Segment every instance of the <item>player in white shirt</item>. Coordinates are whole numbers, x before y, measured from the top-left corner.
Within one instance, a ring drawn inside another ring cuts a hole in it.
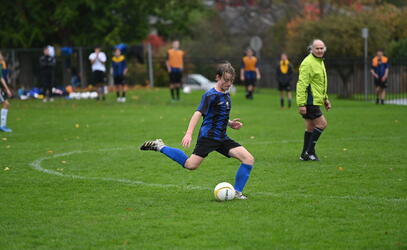
[[[94,48],[94,52],[90,54],[89,59],[91,62],[92,66],[93,78],[93,82],[97,89],[98,93],[98,99],[102,98],[102,100],[105,100],[105,77],[106,68],[105,65],[107,58],[105,53],[101,51],[102,50],[98,47]]]

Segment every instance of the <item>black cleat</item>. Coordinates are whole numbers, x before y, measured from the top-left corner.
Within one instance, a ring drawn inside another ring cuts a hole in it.
[[[311,154],[310,154],[306,152],[304,153],[302,153],[299,159],[303,161],[320,161],[320,160],[315,153]]]
[[[320,160],[315,153],[313,154],[311,154],[307,157],[309,157],[309,160],[314,161],[320,161]]]
[[[299,158],[301,161],[306,161],[310,160],[309,157],[308,153],[302,153]]]

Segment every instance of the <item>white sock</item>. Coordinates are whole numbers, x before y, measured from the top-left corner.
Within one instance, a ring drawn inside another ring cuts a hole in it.
[[[7,122],[7,117],[8,109],[3,109],[5,108],[1,109],[1,122],[0,127],[5,127]]]

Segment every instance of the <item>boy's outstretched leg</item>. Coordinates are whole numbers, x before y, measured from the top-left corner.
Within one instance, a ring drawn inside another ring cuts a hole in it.
[[[169,158],[175,161],[183,167],[192,170],[196,168],[198,167],[196,166],[195,168],[195,164],[186,164],[188,157],[183,151],[177,148],[174,148],[166,146],[164,142],[160,139],[155,139],[157,140],[147,141],[140,147],[140,150],[149,150],[161,152]]]

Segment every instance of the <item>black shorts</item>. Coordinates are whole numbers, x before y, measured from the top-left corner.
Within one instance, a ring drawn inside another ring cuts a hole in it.
[[[247,86],[255,86],[256,84],[256,78],[249,78],[248,80],[246,77],[244,81],[246,87]]]
[[[215,140],[203,137],[198,139],[197,143],[193,152],[193,154],[197,155],[204,158],[211,152],[216,150],[218,152],[229,158],[230,158],[229,153],[230,150],[237,147],[241,146],[240,144],[236,142],[231,139],[227,139],[222,141]]]
[[[105,82],[105,72],[98,70],[94,71],[93,72],[93,78],[94,84],[106,83]]]
[[[117,75],[119,76],[114,76],[114,85],[123,85],[124,83],[123,84],[124,80],[124,76],[122,75]]]
[[[170,83],[174,84],[177,83],[181,83],[182,79],[182,72],[180,71],[171,71],[169,74],[170,79]]]
[[[322,116],[323,115],[322,112],[320,108],[320,106],[312,105],[306,105],[306,114],[301,116],[305,119],[313,120]]]
[[[278,86],[279,91],[291,91],[291,86],[289,82],[285,83],[280,82],[279,81]]]
[[[375,78],[374,81],[375,86],[377,87],[386,88],[387,86],[387,80],[385,81],[380,80],[382,79]]]

